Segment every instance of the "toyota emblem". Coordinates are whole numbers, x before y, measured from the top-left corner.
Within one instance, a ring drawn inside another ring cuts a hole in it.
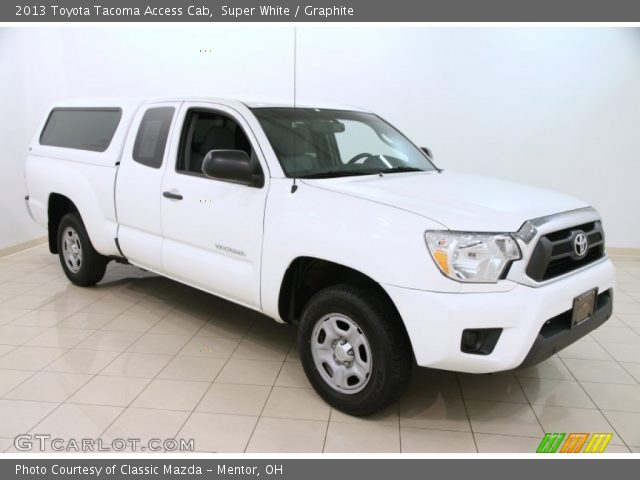
[[[575,254],[579,257],[583,257],[587,253],[588,247],[588,238],[584,232],[578,232],[574,238],[573,242],[573,246]]]

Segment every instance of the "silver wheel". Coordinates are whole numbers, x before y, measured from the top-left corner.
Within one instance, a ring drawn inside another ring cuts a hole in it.
[[[311,338],[311,353],[316,368],[326,383],[333,388],[341,393],[352,394],[359,392],[365,388],[371,376],[372,363],[371,352],[368,340],[356,322],[343,314],[331,313],[320,318],[314,327]]]
[[[62,235],[62,252],[65,264],[72,273],[77,273],[80,271],[82,264],[82,246],[77,232],[71,227],[64,228]]]

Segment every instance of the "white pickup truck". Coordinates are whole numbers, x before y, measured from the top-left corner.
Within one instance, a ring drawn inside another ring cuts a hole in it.
[[[92,286],[102,279],[108,261],[127,262],[264,313],[277,321],[298,324],[298,343],[305,372],[316,391],[333,406],[356,416],[374,413],[397,399],[404,390],[413,365],[464,372],[487,373],[529,366],[552,355],[605,322],[612,313],[614,269],[605,252],[603,228],[598,213],[583,202],[564,194],[488,178],[442,171],[433,164],[429,150],[419,148],[376,114],[354,109],[272,106],[209,98],[172,98],[151,100],[111,99],[59,102],[48,111],[30,146],[26,163],[27,207],[34,220],[48,229],[50,252],[58,254],[66,275],[75,285]]]

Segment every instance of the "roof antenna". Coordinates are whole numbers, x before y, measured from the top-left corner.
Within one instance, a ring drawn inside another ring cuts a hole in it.
[[[295,26],[293,28],[293,99],[294,119],[291,126],[291,133],[293,136],[293,183],[291,189],[291,194],[295,193],[298,188],[297,181],[296,156],[297,158],[296,149],[296,136],[293,130],[295,127],[297,91],[296,92],[297,82],[297,67],[296,63],[297,55],[297,30]]]

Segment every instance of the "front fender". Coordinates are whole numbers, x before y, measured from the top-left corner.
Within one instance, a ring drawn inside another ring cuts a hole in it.
[[[440,224],[413,213],[367,200],[314,187],[308,184],[301,184],[295,193],[291,193],[291,179],[273,179],[266,207],[261,279],[262,309],[269,315],[279,319],[278,302],[281,284],[288,268],[297,257],[311,257],[330,261],[357,270],[379,283],[424,290],[459,291],[459,285],[440,274],[429,255],[424,239],[424,232],[429,229],[442,228]]]

